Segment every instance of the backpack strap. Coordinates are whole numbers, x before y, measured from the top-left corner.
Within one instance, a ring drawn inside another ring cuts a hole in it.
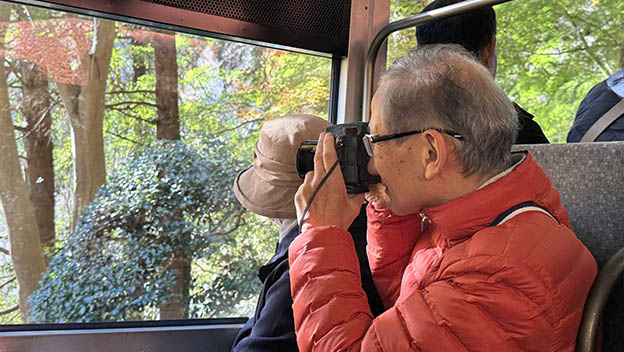
[[[602,132],[608,128],[611,124],[621,116],[624,115],[624,99],[622,99],[595,122],[591,126],[588,130],[583,136],[580,142],[594,142]]]
[[[544,213],[551,217],[554,220],[559,223],[556,217],[549,211],[544,207],[532,201],[528,201],[526,202],[520,203],[510,208],[501,214],[494,220],[490,226],[496,226],[504,223],[516,216],[522,213],[530,211],[536,211]]]

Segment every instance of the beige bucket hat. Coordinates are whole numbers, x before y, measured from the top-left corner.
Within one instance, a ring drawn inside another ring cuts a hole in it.
[[[298,175],[296,167],[296,155],[299,145],[305,140],[318,139],[319,134],[324,131],[330,124],[327,120],[311,115],[290,115],[266,121],[260,131],[260,135],[255,145],[254,164],[238,173],[234,183],[234,192],[240,203],[248,210],[254,213],[271,218],[296,218],[296,212],[294,202],[294,195],[303,181]]]

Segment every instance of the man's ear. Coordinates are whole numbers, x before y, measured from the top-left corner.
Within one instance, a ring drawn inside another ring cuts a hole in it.
[[[426,144],[424,150],[424,176],[426,180],[431,180],[440,174],[447,162],[449,150],[449,142],[445,140],[442,134],[435,130],[428,130],[423,133]]]
[[[496,73],[497,64],[496,55],[496,36],[493,36],[488,44],[480,51],[480,55],[479,59],[482,64],[491,72],[494,77]]]

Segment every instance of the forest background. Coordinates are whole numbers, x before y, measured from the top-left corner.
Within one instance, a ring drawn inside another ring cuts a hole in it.
[[[33,322],[75,322],[247,316],[253,310],[260,284],[255,272],[271,257],[277,240],[278,227],[268,220],[244,211],[234,198],[230,187],[237,172],[251,162],[258,131],[264,121],[287,114],[306,113],[327,118],[331,63],[328,59],[84,17],[0,2],[0,200],[4,212],[0,216],[0,325]],[[498,23],[498,83],[510,97],[534,115],[551,142],[564,143],[578,104],[590,88],[620,68],[620,48],[624,38],[624,3],[620,0],[517,0],[496,7]],[[388,42],[388,63],[416,46],[413,28],[393,35]],[[391,0],[391,21],[419,13],[428,0]]]

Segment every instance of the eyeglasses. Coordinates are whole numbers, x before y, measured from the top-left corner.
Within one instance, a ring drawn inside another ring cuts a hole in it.
[[[365,147],[367,154],[372,158],[374,151],[374,144],[380,142],[403,137],[415,134],[419,134],[424,132],[428,130],[435,130],[441,133],[446,134],[459,140],[463,140],[465,138],[457,132],[442,129],[434,128],[427,128],[425,129],[417,130],[386,135],[368,134],[363,135],[363,143]]]

